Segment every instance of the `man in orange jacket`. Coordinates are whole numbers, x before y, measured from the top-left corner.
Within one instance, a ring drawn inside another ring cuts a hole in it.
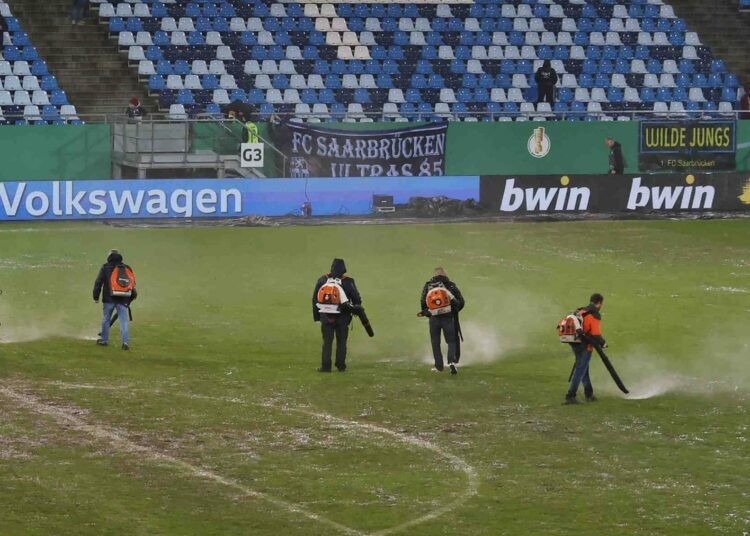
[[[576,397],[579,385],[583,383],[586,400],[590,402],[596,401],[589,375],[589,366],[593,349],[592,340],[602,347],[607,347],[606,342],[602,336],[601,327],[601,316],[600,312],[605,298],[601,294],[595,293],[590,298],[590,304],[578,310],[583,318],[583,331],[581,343],[571,343],[571,347],[574,353],[576,361],[566,398],[566,404],[579,404],[580,402]]]

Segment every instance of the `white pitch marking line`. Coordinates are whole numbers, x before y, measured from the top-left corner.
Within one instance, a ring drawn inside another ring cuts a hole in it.
[[[461,458],[443,449],[432,442],[402,433],[377,425],[339,418],[326,413],[321,413],[301,408],[286,408],[290,411],[296,412],[330,422],[359,428],[384,435],[388,435],[413,446],[432,451],[449,461],[453,466],[464,472],[467,478],[467,492],[451,502],[434,511],[396,526],[374,532],[369,536],[384,536],[401,531],[405,529],[437,518],[455,509],[464,503],[471,497],[478,494],[479,482],[479,477],[476,469]]]
[[[71,426],[76,430],[107,442],[123,451],[130,453],[138,453],[152,460],[172,464],[190,475],[212,481],[239,491],[247,496],[263,500],[291,513],[298,514],[307,518],[321,523],[346,534],[358,536],[367,536],[361,532],[331,520],[293,504],[247,487],[234,480],[222,476],[209,470],[196,466],[153,449],[133,442],[122,434],[99,425],[90,424],[78,417],[69,413],[63,409],[46,404],[38,398],[34,396],[18,392],[8,387],[0,386],[0,394],[35,413],[52,417],[58,424]]]
[[[371,533],[370,536],[386,536],[410,527],[430,521],[442,516],[464,504],[470,498],[478,494],[479,482],[479,477],[476,469],[463,459],[426,440],[395,431],[385,427],[341,418],[325,413],[317,412],[303,408],[296,408],[266,404],[260,404],[266,407],[283,411],[299,413],[322,420],[359,428],[363,430],[393,437],[407,444],[435,452],[448,461],[456,468],[464,472],[467,478],[467,492],[451,502],[434,511],[399,525]],[[189,393],[183,393],[177,392],[176,395],[194,399],[210,400],[243,405],[251,404],[240,398],[218,397]],[[58,387],[74,385],[79,388],[90,389],[113,389],[113,387],[91,385],[87,384],[67,384],[63,382],[49,382]],[[139,389],[134,390],[156,394],[165,394],[157,389]]]

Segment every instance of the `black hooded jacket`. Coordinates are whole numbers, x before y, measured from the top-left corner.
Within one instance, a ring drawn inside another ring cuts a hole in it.
[[[544,61],[543,66],[538,69],[535,74],[535,80],[539,86],[544,87],[553,87],[557,84],[558,80],[558,75],[554,68],[552,68],[549,61]]]
[[[620,143],[615,141],[610,149],[609,156],[609,165],[610,173],[614,172],[616,174],[624,174],[624,158],[622,152],[622,148]]]
[[[422,291],[420,303],[420,308],[425,316],[430,316],[426,301],[427,294],[431,286],[440,281],[445,287],[454,297],[451,303],[451,306],[454,312],[460,312],[464,307],[465,301],[460,291],[454,282],[453,282],[446,276],[439,275],[441,276],[435,276],[425,283]]]
[[[356,306],[361,305],[362,301],[360,294],[356,286],[354,279],[344,275],[346,272],[346,267],[343,259],[334,259],[329,273],[325,274],[318,279],[313,293],[312,300],[313,318],[316,322],[320,320],[320,313],[317,307],[317,296],[320,289],[326,282],[330,278],[336,278],[341,280],[341,285],[351,305]],[[339,314],[352,316],[349,311],[344,310]]]
[[[102,302],[107,303],[122,303],[126,305],[137,298],[137,292],[134,288],[132,297],[111,296],[110,282],[112,271],[123,262],[123,257],[118,253],[111,253],[107,259],[107,263],[102,266],[96,279],[93,291],[93,299],[97,301],[101,294]]]

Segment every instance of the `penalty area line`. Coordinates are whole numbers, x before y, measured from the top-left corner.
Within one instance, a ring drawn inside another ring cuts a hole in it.
[[[433,452],[448,462],[452,468],[464,473],[467,481],[465,492],[453,500],[430,512],[397,525],[369,533],[365,533],[340,525],[342,529],[352,531],[348,533],[372,536],[387,536],[417,525],[437,519],[458,508],[479,493],[479,484],[480,480],[477,470],[464,459],[427,440],[378,425],[342,418],[323,412],[315,411],[309,408],[248,401],[241,398],[204,395],[193,393],[172,392],[168,393],[158,389],[131,388],[130,390],[159,395],[169,394],[192,399],[214,401],[243,405],[256,405],[281,412],[295,413],[333,424],[358,429],[367,433],[389,436],[405,444]],[[57,381],[47,383],[61,388],[92,389],[119,389],[123,386],[104,386],[92,384],[72,384]],[[321,522],[336,523],[324,518],[320,518]],[[308,517],[318,515],[307,512]],[[292,504],[288,504],[289,507],[298,508]]]
[[[262,500],[290,513],[296,514],[325,525],[342,533],[355,536],[366,536],[364,533],[336,522],[296,505],[264,493],[252,489],[234,480],[145,446],[133,442],[122,433],[109,429],[104,426],[92,424],[62,408],[47,404],[37,397],[0,385],[0,395],[37,414],[51,417],[57,424],[68,426],[77,431],[108,443],[122,452],[138,454],[150,460],[169,464],[189,475],[213,482],[240,492],[245,496]]]
[[[323,413],[301,408],[284,408],[285,410],[302,414],[323,420],[330,423],[362,429],[374,433],[390,436],[404,443],[423,449],[432,451],[448,461],[453,467],[463,472],[467,479],[467,488],[466,493],[439,508],[421,516],[395,526],[370,533],[370,536],[386,536],[423,523],[436,519],[461,506],[472,497],[477,495],[479,490],[479,477],[476,469],[463,459],[449,452],[432,442],[378,425],[350,420]]]

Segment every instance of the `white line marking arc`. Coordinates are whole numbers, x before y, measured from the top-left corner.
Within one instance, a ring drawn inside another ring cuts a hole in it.
[[[0,394],[35,413],[52,417],[58,424],[72,426],[75,430],[89,435],[97,439],[105,441],[126,452],[140,454],[155,461],[168,463],[179,468],[190,475],[215,482],[239,491],[247,496],[263,500],[291,513],[299,514],[311,520],[319,522],[346,534],[357,536],[364,536],[366,534],[331,520],[293,504],[247,487],[231,479],[222,476],[213,472],[133,442],[122,434],[102,426],[90,424],[78,417],[67,412],[63,409],[46,404],[39,399],[31,395],[21,393],[0,385]]]
[[[438,518],[457,508],[478,494],[480,480],[476,469],[463,459],[429,441],[374,424],[345,419],[303,407],[293,407],[270,404],[258,404],[271,409],[300,414],[330,423],[357,428],[365,432],[390,436],[406,444],[434,452],[449,462],[453,468],[464,473],[467,480],[466,491],[450,502],[426,514],[395,526],[379,530],[368,534],[338,523],[294,504],[251,489],[235,481],[131,441],[121,434],[101,426],[93,425],[56,407],[46,404],[38,398],[18,392],[10,388],[0,386],[0,393],[39,413],[54,417],[57,421],[72,424],[77,430],[107,441],[130,452],[139,452],[155,460],[168,462],[191,474],[238,490],[251,497],[262,499],[287,511],[298,514],[336,529],[346,534],[361,536],[386,536]],[[47,384],[66,389],[116,390],[125,389],[154,394],[167,394],[158,389],[144,389],[127,386],[112,386],[54,381]],[[189,393],[169,393],[189,398],[216,401],[244,405],[254,405],[240,398],[218,397]]]

